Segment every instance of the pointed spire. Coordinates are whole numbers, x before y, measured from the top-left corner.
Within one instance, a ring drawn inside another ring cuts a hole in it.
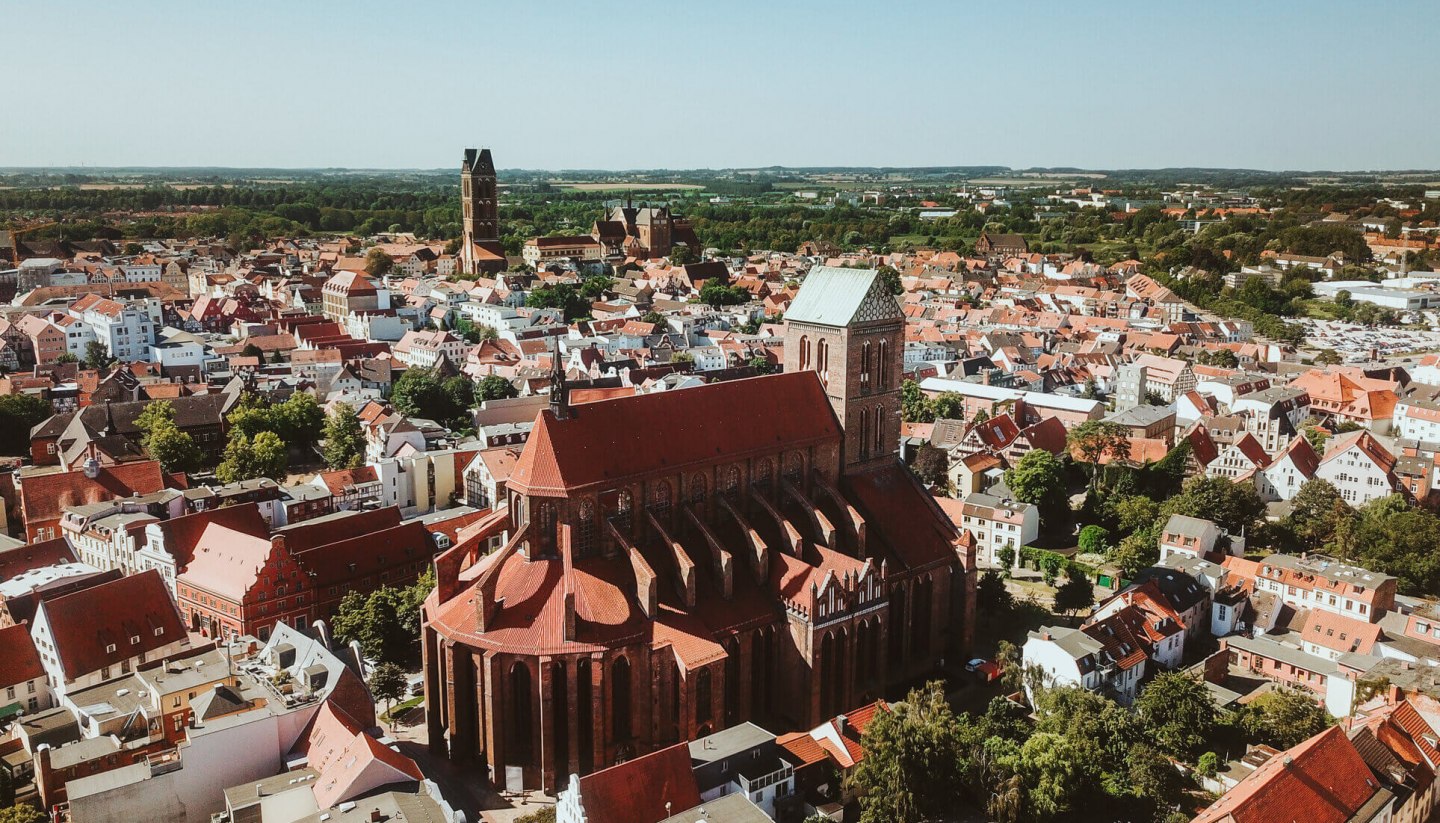
[[[562,362],[558,335],[552,338],[552,363],[550,393],[550,409],[557,420],[567,420],[570,416],[570,409],[568,401],[568,388],[566,384],[566,370]]]

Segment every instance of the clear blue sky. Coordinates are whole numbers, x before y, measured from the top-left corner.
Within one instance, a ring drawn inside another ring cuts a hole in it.
[[[1440,1],[1367,2],[1316,0],[1077,2],[682,0],[663,3],[410,0],[406,2],[1,0],[0,165],[145,165],[443,167],[457,165],[464,146],[489,145],[500,168],[668,168],[831,165],[999,165],[1110,168],[1217,166],[1274,169],[1440,168]]]

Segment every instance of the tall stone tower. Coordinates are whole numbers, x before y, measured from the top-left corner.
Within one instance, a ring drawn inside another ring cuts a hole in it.
[[[474,249],[476,243],[499,243],[499,226],[496,172],[489,148],[476,150],[472,148],[465,150],[462,166],[462,211],[463,233],[462,262],[465,273],[476,273]]]
[[[842,469],[850,474],[886,465],[897,459],[901,425],[901,387],[903,362],[904,316],[899,304],[875,270],[817,266],[810,271],[786,315],[785,371],[816,370],[844,430]]]

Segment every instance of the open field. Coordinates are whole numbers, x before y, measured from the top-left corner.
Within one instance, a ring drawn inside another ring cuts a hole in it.
[[[705,189],[704,185],[676,183],[573,183],[557,182],[551,184],[557,187],[577,191],[644,191],[667,190],[700,190]]]

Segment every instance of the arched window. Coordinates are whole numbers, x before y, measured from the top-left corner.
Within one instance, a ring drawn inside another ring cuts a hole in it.
[[[612,714],[613,734],[615,741],[628,740],[631,736],[631,675],[628,660],[622,655],[612,664],[611,673]]]
[[[553,554],[556,546],[556,513],[555,506],[552,502],[541,503],[537,526],[539,531],[538,536],[542,552],[546,554]]]
[[[595,533],[595,509],[594,504],[588,497],[580,502],[577,514],[578,521],[574,531],[574,549],[577,557],[587,557],[593,552]]]
[[[616,513],[614,519],[617,527],[622,533],[629,534],[632,524],[633,499],[630,490],[621,490],[617,497]]]
[[[771,489],[773,480],[773,464],[769,458],[760,460],[756,467],[755,472],[752,478],[752,486],[764,495],[768,495]]]
[[[804,457],[798,452],[793,452],[788,456],[785,471],[785,476],[788,481],[798,486],[804,474]]]
[[[879,341],[877,349],[878,355],[878,383],[875,390],[882,391],[888,390],[889,380],[889,365],[888,344],[887,340],[883,339]]]
[[[877,406],[875,411],[874,432],[874,452],[877,454],[882,453],[885,449],[886,426],[884,424],[885,416],[885,410],[883,406]]]
[[[710,669],[706,666],[698,671],[696,679],[696,693],[695,712],[697,725],[706,723],[712,719],[712,686]]]
[[[509,750],[512,754],[511,762],[517,765],[532,765],[533,740],[536,736],[532,729],[533,708],[532,679],[528,666],[523,662],[517,662],[511,667],[510,678],[510,731]]]
[[[822,339],[817,342],[816,368],[819,373],[822,383],[828,386],[828,358],[829,344],[827,340]]]
[[[738,466],[730,466],[722,469],[722,475],[720,491],[725,498],[733,502],[738,498],[740,478],[740,472]]]
[[[861,458],[867,456],[869,447],[868,428],[869,419],[868,409],[862,408],[859,413],[858,437],[856,439],[859,445]]]
[[[799,360],[799,371],[807,370],[810,366],[810,343],[807,336],[802,336],[798,342]]]
[[[653,486],[650,509],[654,516],[663,524],[667,522],[670,515],[672,501],[671,488],[668,481],[660,480]]]
[[[689,501],[694,507],[703,504],[707,494],[706,480],[703,474],[697,473],[691,478]]]
[[[862,394],[869,393],[871,386],[871,370],[872,366],[871,355],[871,345],[868,340],[861,345],[860,384]]]

